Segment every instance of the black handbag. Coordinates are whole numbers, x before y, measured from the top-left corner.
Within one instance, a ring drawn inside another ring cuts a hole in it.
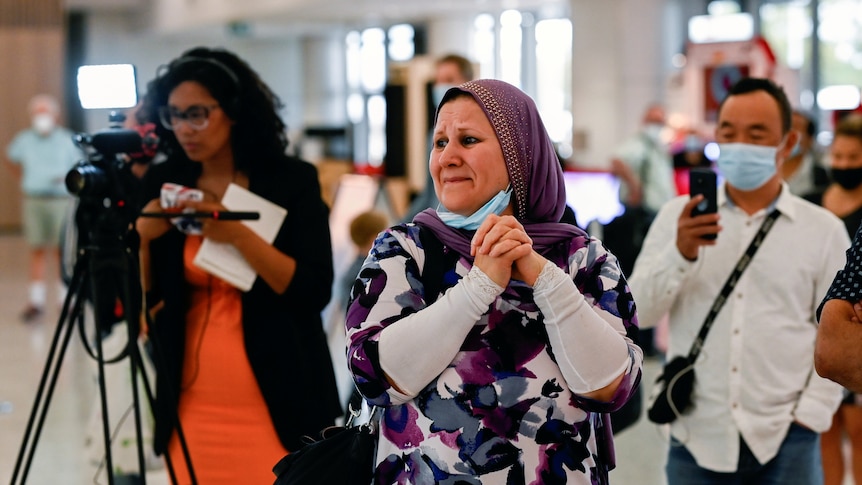
[[[367,485],[372,482],[377,441],[377,422],[375,418],[376,413],[372,410],[370,422],[356,426],[334,426],[322,430],[318,439],[312,439],[300,449],[285,456],[274,466],[273,472],[277,478],[273,485]]]
[[[667,424],[675,420],[692,406],[691,396],[695,380],[694,365],[709,331],[719,311],[729,296],[741,275],[750,262],[758,248],[780,214],[778,210],[773,210],[765,219],[746,251],[736,265],[710,309],[701,328],[687,356],[677,356],[664,366],[662,374],[656,379],[652,400],[647,412],[648,419],[657,424]]]

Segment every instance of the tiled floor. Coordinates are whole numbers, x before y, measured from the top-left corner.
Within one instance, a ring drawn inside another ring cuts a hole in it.
[[[58,307],[53,308],[40,322],[24,325],[18,319],[18,314],[26,300],[26,247],[19,236],[0,236],[0,318],[0,484],[9,483],[46,360],[57,325]],[[96,365],[86,354],[79,336],[75,333],[68,347],[58,378],[57,385],[26,483],[39,484],[108,484],[104,473],[99,474],[98,464],[102,454],[101,423],[98,418],[99,400]],[[621,433],[616,440],[618,467],[611,475],[611,482],[616,485],[664,485],[663,471],[667,439],[662,430],[642,419],[637,425]],[[131,387],[128,383],[127,364],[126,360],[107,369],[106,376],[110,404],[109,416],[115,424],[129,408]],[[120,446],[113,451],[115,465],[137,471],[137,462],[132,448]],[[343,368],[343,342],[340,332],[332,332],[331,344],[338,369]],[[162,468],[147,472],[147,483],[153,485],[168,485],[167,474]],[[644,383],[652,383],[659,370],[659,361],[649,360],[645,367]],[[131,417],[119,428],[117,440],[127,442],[135,436],[129,427]],[[112,348],[123,345],[123,338],[114,338],[105,345]],[[345,380],[347,374],[341,371],[338,378]],[[156,458],[154,466],[160,465]]]

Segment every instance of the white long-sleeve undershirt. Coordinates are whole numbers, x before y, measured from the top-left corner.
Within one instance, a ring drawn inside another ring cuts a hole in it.
[[[504,289],[495,283],[477,267],[473,266],[466,276],[427,307],[398,321],[382,330],[379,339],[380,366],[389,378],[404,394],[391,390],[393,397],[406,401],[416,396],[419,391],[446,369],[458,352],[469,331],[480,319],[494,300]]]
[[[534,299],[544,317],[544,323],[556,361],[570,389],[577,394],[583,394],[603,388],[610,384],[630,366],[630,360],[627,342],[621,333],[625,331],[618,318],[606,313],[609,319],[605,321],[601,313],[590,306],[569,275],[549,261],[543,268],[534,286]],[[612,326],[614,321],[619,322],[619,331]]]
[[[457,354],[469,332],[504,288],[497,285],[478,268],[474,266],[466,276],[428,307],[406,317],[382,330],[379,339],[379,352],[381,368],[403,393],[392,388],[390,395],[397,401],[406,401],[416,396],[418,392],[445,370]],[[630,363],[627,344],[622,335],[589,306],[568,275],[552,263],[547,262],[534,287],[535,302],[543,314],[553,352],[570,389],[576,393],[586,393],[606,386],[623,373]]]

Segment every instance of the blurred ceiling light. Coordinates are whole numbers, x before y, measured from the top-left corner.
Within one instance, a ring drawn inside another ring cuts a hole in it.
[[[732,0],[716,0],[709,2],[707,10],[710,15],[717,15],[734,14],[740,12],[740,5],[738,1]]]
[[[754,35],[754,22],[752,16],[747,13],[737,13],[735,14],[694,16],[689,19],[688,28],[689,39],[695,43],[703,43],[750,40]]]
[[[846,110],[858,108],[862,99],[862,95],[860,95],[860,87],[853,85],[836,85],[824,87],[818,91],[817,98],[817,103],[821,110]]]

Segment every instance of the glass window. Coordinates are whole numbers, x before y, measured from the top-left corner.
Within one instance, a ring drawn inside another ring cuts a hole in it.
[[[821,82],[823,86],[850,84],[856,85],[860,84],[860,69],[862,69],[862,0],[820,0],[819,16],[820,22],[818,33],[820,42]]]
[[[499,51],[500,67],[500,79],[516,86],[521,87],[521,65],[522,33],[521,24],[522,18],[521,13],[516,10],[507,10],[500,15],[500,47]]]
[[[386,102],[383,94],[378,94],[369,97],[367,106],[369,130],[368,143],[368,160],[369,164],[376,167],[382,164],[386,151],[386,137],[385,133],[386,115]]]
[[[800,99],[795,101],[804,108],[813,107],[816,98],[818,109],[831,110],[836,101],[845,102],[835,97],[836,90],[830,89],[837,86],[856,86],[860,84],[859,73],[862,68],[862,0],[820,0],[816,3],[809,0],[763,0],[760,10],[761,30],[765,39],[770,43],[780,62],[799,71]],[[819,64],[814,66],[812,50],[815,27],[819,47]],[[817,3],[819,25],[814,27],[812,11]],[[820,92],[813,93],[815,79]],[[821,106],[821,101],[827,104]]]
[[[798,71],[798,78],[800,90],[800,99],[795,100],[791,99],[791,103],[807,109],[811,108],[813,100],[812,93],[814,75],[813,71],[815,67],[812,62],[812,46],[813,24],[810,0],[792,0],[779,3],[764,3],[760,9],[761,31],[775,54],[778,63]]]
[[[489,14],[480,14],[475,17],[474,24],[472,53],[473,57],[479,64],[479,70],[478,77],[483,78],[491,78],[495,77],[496,68],[495,41],[495,20],[493,16]]]
[[[479,64],[478,77],[502,79],[525,90],[536,102],[550,136],[564,156],[570,152],[572,125],[571,100],[572,24],[567,11],[540,9],[536,12],[530,11],[506,10],[498,14],[484,13],[475,16],[469,44],[465,49],[466,56]],[[345,39],[348,89],[347,112],[353,130],[354,160],[376,166],[382,164],[386,149],[386,101],[383,93],[388,72],[387,66],[390,61],[401,62],[410,60],[415,54],[415,28],[408,24],[398,24],[385,29],[375,28],[349,32]]]
[[[384,31],[379,28],[371,28],[363,31],[361,37],[360,57],[361,61],[361,81],[363,89],[367,92],[381,92],[385,86],[386,70],[386,60],[385,37]]]
[[[352,31],[347,34],[345,41],[346,57],[346,71],[348,90],[358,90],[361,86],[361,59],[360,55],[361,39],[361,34],[357,31]]]
[[[388,48],[389,56],[393,61],[407,61],[414,57],[414,36],[415,34],[413,26],[408,24],[399,24],[389,28],[388,32],[389,42]]]
[[[561,154],[565,157],[571,154],[572,118],[571,107],[571,48],[560,48],[572,45],[572,22],[568,19],[550,19],[537,22],[535,30],[537,63],[536,102],[551,139],[557,143]]]

